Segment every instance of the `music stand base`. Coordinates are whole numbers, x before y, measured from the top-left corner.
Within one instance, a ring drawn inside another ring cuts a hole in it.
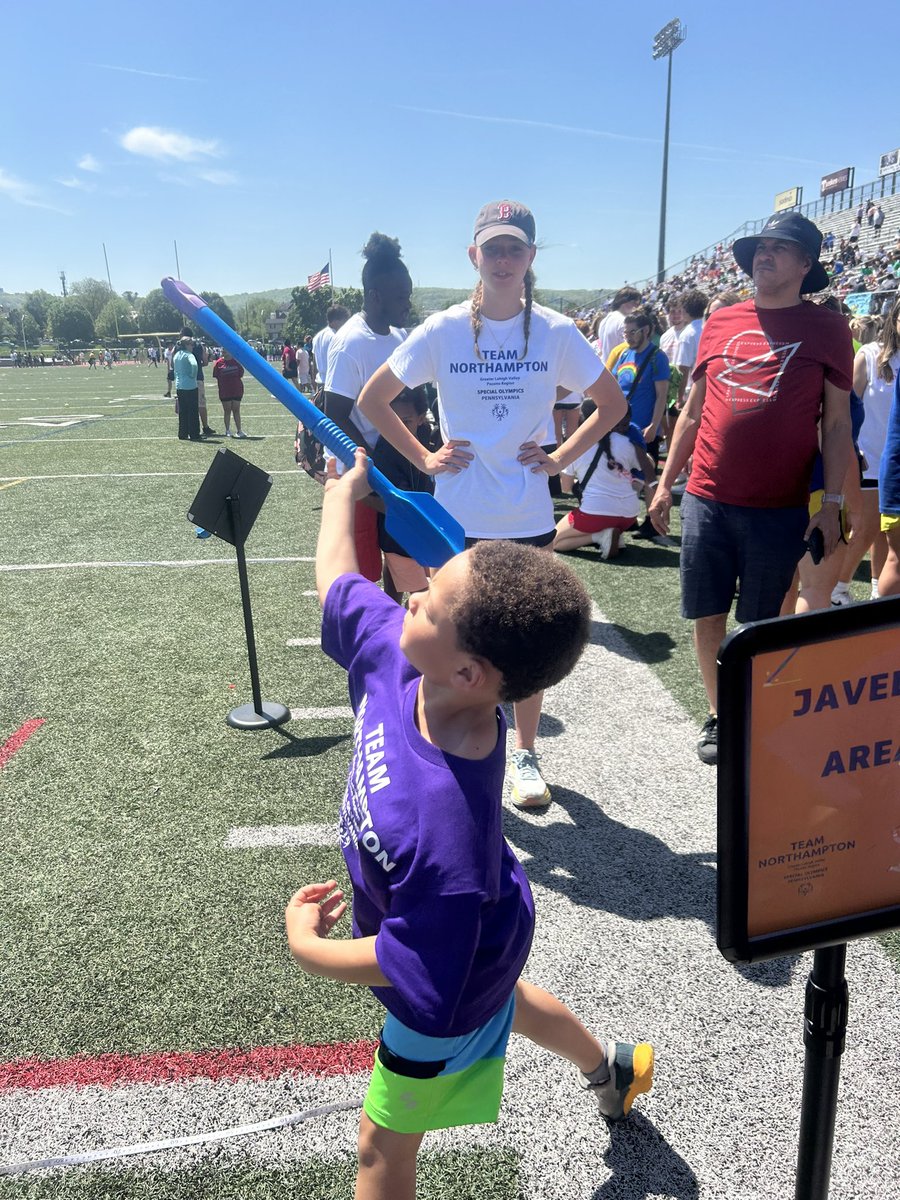
[[[282,725],[290,719],[290,710],[282,704],[275,702],[262,702],[261,711],[257,711],[252,703],[245,704],[230,710],[226,718],[228,725],[236,729],[245,730],[257,730]]]

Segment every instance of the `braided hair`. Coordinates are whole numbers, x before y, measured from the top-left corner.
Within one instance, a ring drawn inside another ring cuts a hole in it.
[[[479,337],[482,329],[483,321],[481,309],[483,298],[483,282],[479,279],[470,300],[471,316],[471,324],[473,333],[475,353],[479,360],[484,359],[479,344]],[[525,302],[523,327],[524,339],[523,360],[527,355],[529,341],[535,279],[534,270],[529,266],[524,278],[524,296]]]

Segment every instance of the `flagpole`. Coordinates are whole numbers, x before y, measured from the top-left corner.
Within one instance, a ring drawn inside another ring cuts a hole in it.
[[[335,291],[333,275],[332,256],[331,248],[329,248],[329,275],[332,297],[332,304],[334,304],[334,297]]]

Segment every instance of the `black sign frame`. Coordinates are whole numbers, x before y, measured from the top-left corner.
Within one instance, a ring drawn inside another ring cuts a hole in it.
[[[729,962],[754,962],[834,945],[900,927],[900,899],[896,905],[751,937],[748,932],[750,823],[750,774],[752,679],[752,662],[755,655],[851,637],[858,634],[893,627],[897,629],[898,664],[900,668],[900,596],[838,609],[752,623],[740,627],[724,640],[718,654],[718,813],[717,946]]]

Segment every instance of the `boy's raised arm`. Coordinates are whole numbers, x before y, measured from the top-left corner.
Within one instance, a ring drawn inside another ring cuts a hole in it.
[[[370,493],[367,475],[367,457],[364,449],[357,448],[355,466],[338,479],[326,481],[322,512],[322,517],[316,553],[316,583],[320,603],[324,605],[326,596],[333,582],[344,574],[358,572],[359,567],[354,540],[354,515],[356,502]]]

